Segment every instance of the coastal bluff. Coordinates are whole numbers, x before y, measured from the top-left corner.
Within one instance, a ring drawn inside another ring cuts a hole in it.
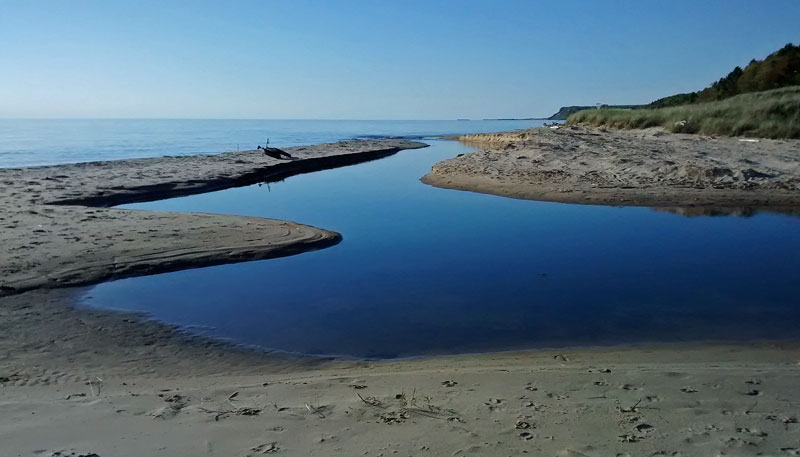
[[[0,225],[3,231],[3,242],[0,246],[0,297],[39,288],[52,288],[91,284],[105,280],[228,263],[285,256],[337,244],[342,237],[337,233],[293,222],[252,217],[113,209],[108,207],[126,203],[149,201],[283,179],[293,175],[353,164],[385,157],[404,149],[423,148],[426,144],[405,140],[356,140],[327,144],[286,148],[292,160],[277,159],[255,150],[188,156],[173,156],[10,169],[0,169]]]

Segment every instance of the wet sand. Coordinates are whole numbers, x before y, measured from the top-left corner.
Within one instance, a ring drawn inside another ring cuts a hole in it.
[[[788,211],[800,207],[800,140],[759,140],[666,133],[658,129],[620,131],[561,126],[557,129],[544,128],[487,134],[464,135],[456,138],[481,150],[438,163],[421,181],[439,187],[493,194],[516,198],[570,203],[695,208],[726,208],[733,211],[751,211],[761,209]]]

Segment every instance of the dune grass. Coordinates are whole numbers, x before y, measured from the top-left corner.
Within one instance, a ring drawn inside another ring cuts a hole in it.
[[[800,85],[773,90],[743,94],[719,101],[693,104],[666,108],[648,109],[591,109],[578,112],[567,118],[567,124],[601,126],[624,129],[636,129],[654,127],[662,127],[674,133],[692,133],[710,135],[740,136],[768,138],[800,138]]]

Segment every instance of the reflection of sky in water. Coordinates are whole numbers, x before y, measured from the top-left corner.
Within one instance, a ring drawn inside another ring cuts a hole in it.
[[[797,338],[800,315],[797,296],[800,276],[800,219],[774,214],[757,214],[750,217],[688,217],[649,209],[572,205],[527,201],[429,187],[417,181],[436,162],[470,149],[455,142],[431,141],[431,148],[401,152],[389,158],[354,166],[294,177],[282,182],[130,206],[136,208],[224,213],[288,219],[342,232],[344,241],[333,248],[286,258],[199,269],[117,281],[94,287],[86,304],[147,312],[165,322],[211,326],[210,334],[243,343],[298,352],[385,357],[553,346],[717,339]]]

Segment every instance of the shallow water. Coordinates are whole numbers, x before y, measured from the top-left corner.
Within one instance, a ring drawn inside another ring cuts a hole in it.
[[[83,304],[149,313],[157,319],[186,326],[193,331],[246,344],[293,352],[380,358],[547,347],[713,340],[740,340],[799,337],[800,218],[774,214],[757,214],[751,217],[691,217],[645,208],[572,205],[519,200],[431,187],[417,181],[438,161],[472,150],[456,142],[430,139],[431,148],[401,152],[388,158],[353,166],[293,177],[281,182],[135,205],[126,208],[225,213],[288,219],[341,232],[344,238],[338,246],[292,257],[198,269],[110,282],[91,288]]]

